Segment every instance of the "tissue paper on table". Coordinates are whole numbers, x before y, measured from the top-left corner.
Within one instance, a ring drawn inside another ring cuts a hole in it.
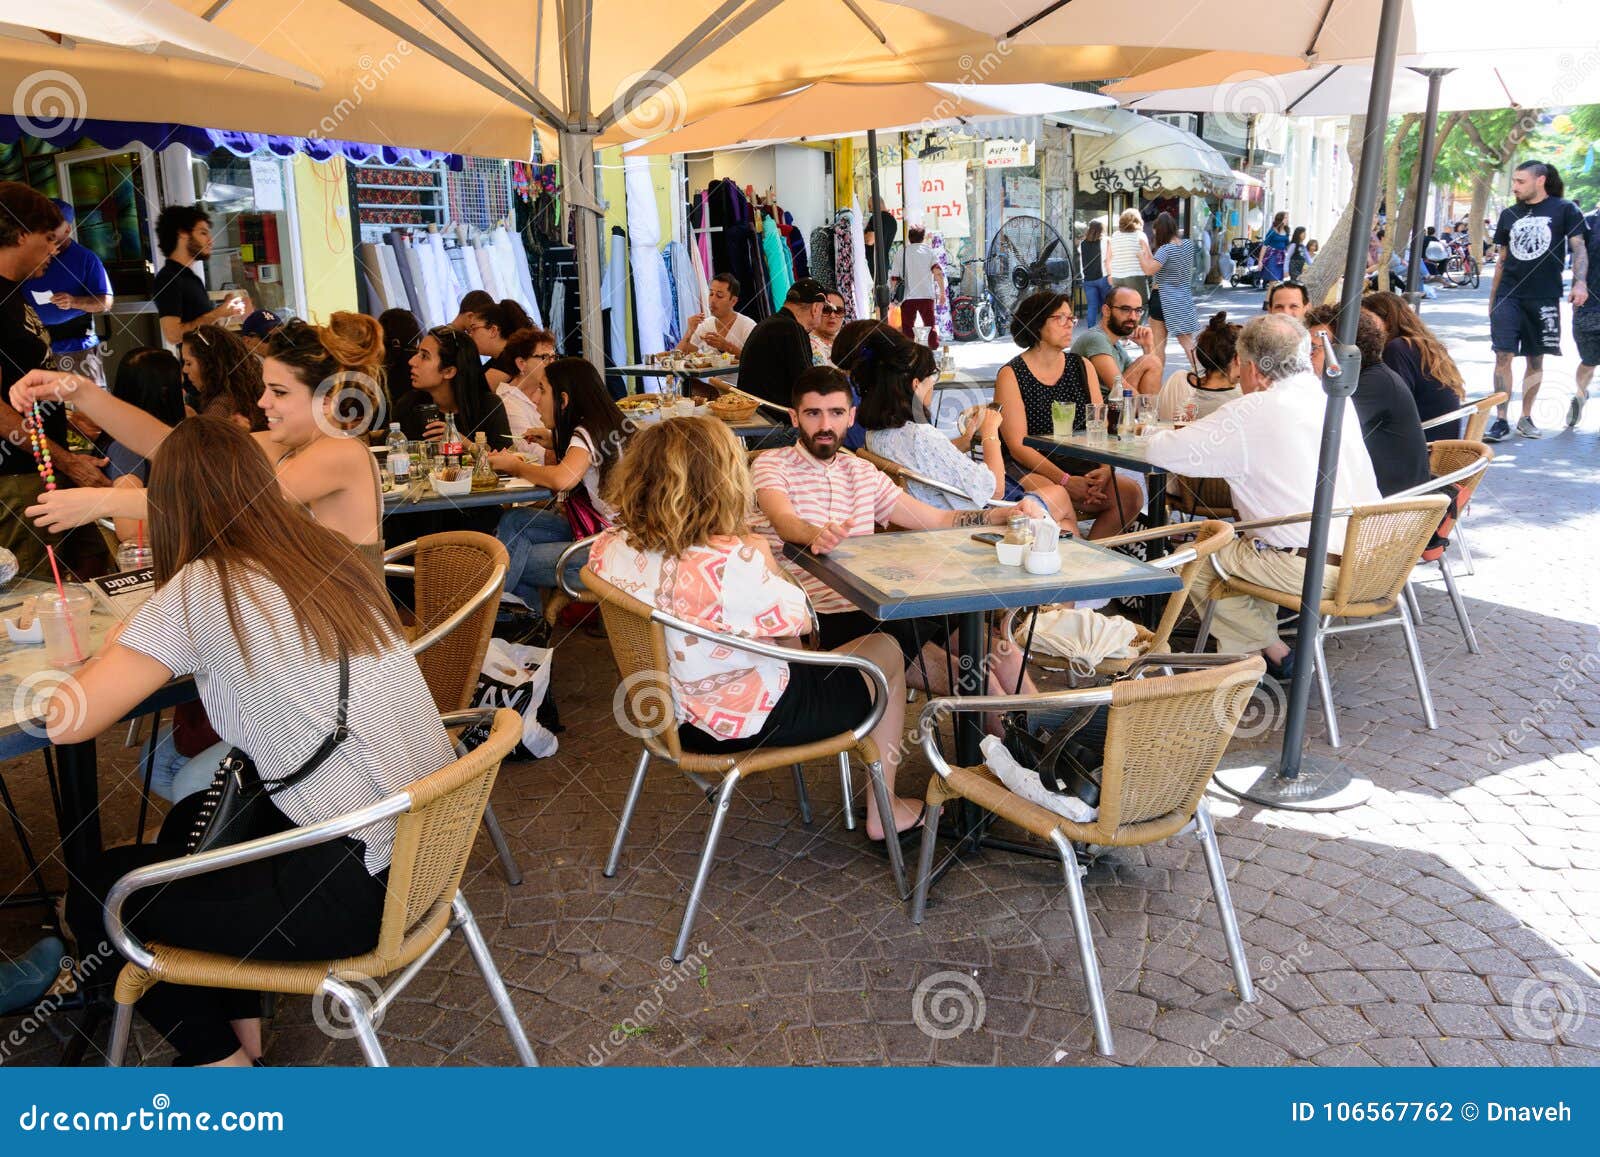
[[[987,766],[1009,791],[1025,800],[1074,822],[1089,823],[1097,819],[1097,810],[1075,796],[1050,791],[1046,789],[1035,770],[1025,768],[1018,764],[999,738],[987,735],[979,744]]]

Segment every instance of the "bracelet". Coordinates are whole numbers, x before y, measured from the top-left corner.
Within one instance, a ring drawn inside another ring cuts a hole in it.
[[[981,442],[986,444],[992,442],[997,443],[1001,441],[1000,437],[996,435],[991,435],[981,439]]]

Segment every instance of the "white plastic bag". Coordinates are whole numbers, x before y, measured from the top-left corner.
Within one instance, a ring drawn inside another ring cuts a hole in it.
[[[472,701],[473,706],[507,707],[517,711],[523,718],[522,742],[509,756],[514,759],[544,758],[558,751],[558,738],[539,722],[537,716],[549,688],[553,651],[549,648],[512,644],[498,638],[491,638]]]

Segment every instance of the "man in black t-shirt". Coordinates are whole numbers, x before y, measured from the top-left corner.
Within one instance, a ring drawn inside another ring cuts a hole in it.
[[[175,347],[180,345],[184,335],[202,325],[219,323],[229,317],[242,317],[251,312],[249,299],[241,292],[234,294],[214,308],[204,283],[193,267],[211,254],[212,236],[209,215],[199,206],[172,205],[162,210],[156,224],[158,243],[166,259],[154,277],[154,292],[163,340]]]
[[[1576,205],[1563,199],[1564,185],[1555,167],[1539,160],[1521,163],[1513,174],[1513,191],[1517,203],[1503,211],[1493,237],[1498,250],[1490,296],[1490,338],[1496,361],[1494,374],[1495,390],[1510,395],[1513,388],[1513,358],[1525,357],[1521,415],[1516,428],[1521,437],[1541,437],[1530,415],[1541,383],[1544,354],[1560,355],[1562,278],[1566,255],[1570,249],[1573,267],[1572,302],[1579,308],[1587,301],[1587,253],[1583,215]],[[1484,436],[1486,441],[1497,442],[1511,434],[1505,402]]]
[[[1587,300],[1573,310],[1573,330],[1580,357],[1580,363],[1575,376],[1576,393],[1569,405],[1565,426],[1573,429],[1581,419],[1583,408],[1596,367],[1600,365],[1600,262],[1588,262]],[[1600,245],[1600,206],[1584,218],[1587,234],[1586,257]]]
[[[756,325],[742,347],[737,381],[740,389],[770,402],[787,407],[791,404],[794,383],[813,363],[810,335],[818,326],[827,291],[814,279],[801,278],[789,288],[782,308]]]

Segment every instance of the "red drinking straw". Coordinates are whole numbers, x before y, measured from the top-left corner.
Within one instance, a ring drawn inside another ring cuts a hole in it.
[[[136,542],[137,549],[142,553],[144,546],[144,524],[143,520],[138,520],[136,524],[136,533],[137,537]]]
[[[65,614],[70,638],[73,646],[75,662],[83,661],[84,656],[76,634],[75,627],[67,604],[66,595],[57,560],[52,547],[47,545],[47,555],[51,565],[63,612]]]

